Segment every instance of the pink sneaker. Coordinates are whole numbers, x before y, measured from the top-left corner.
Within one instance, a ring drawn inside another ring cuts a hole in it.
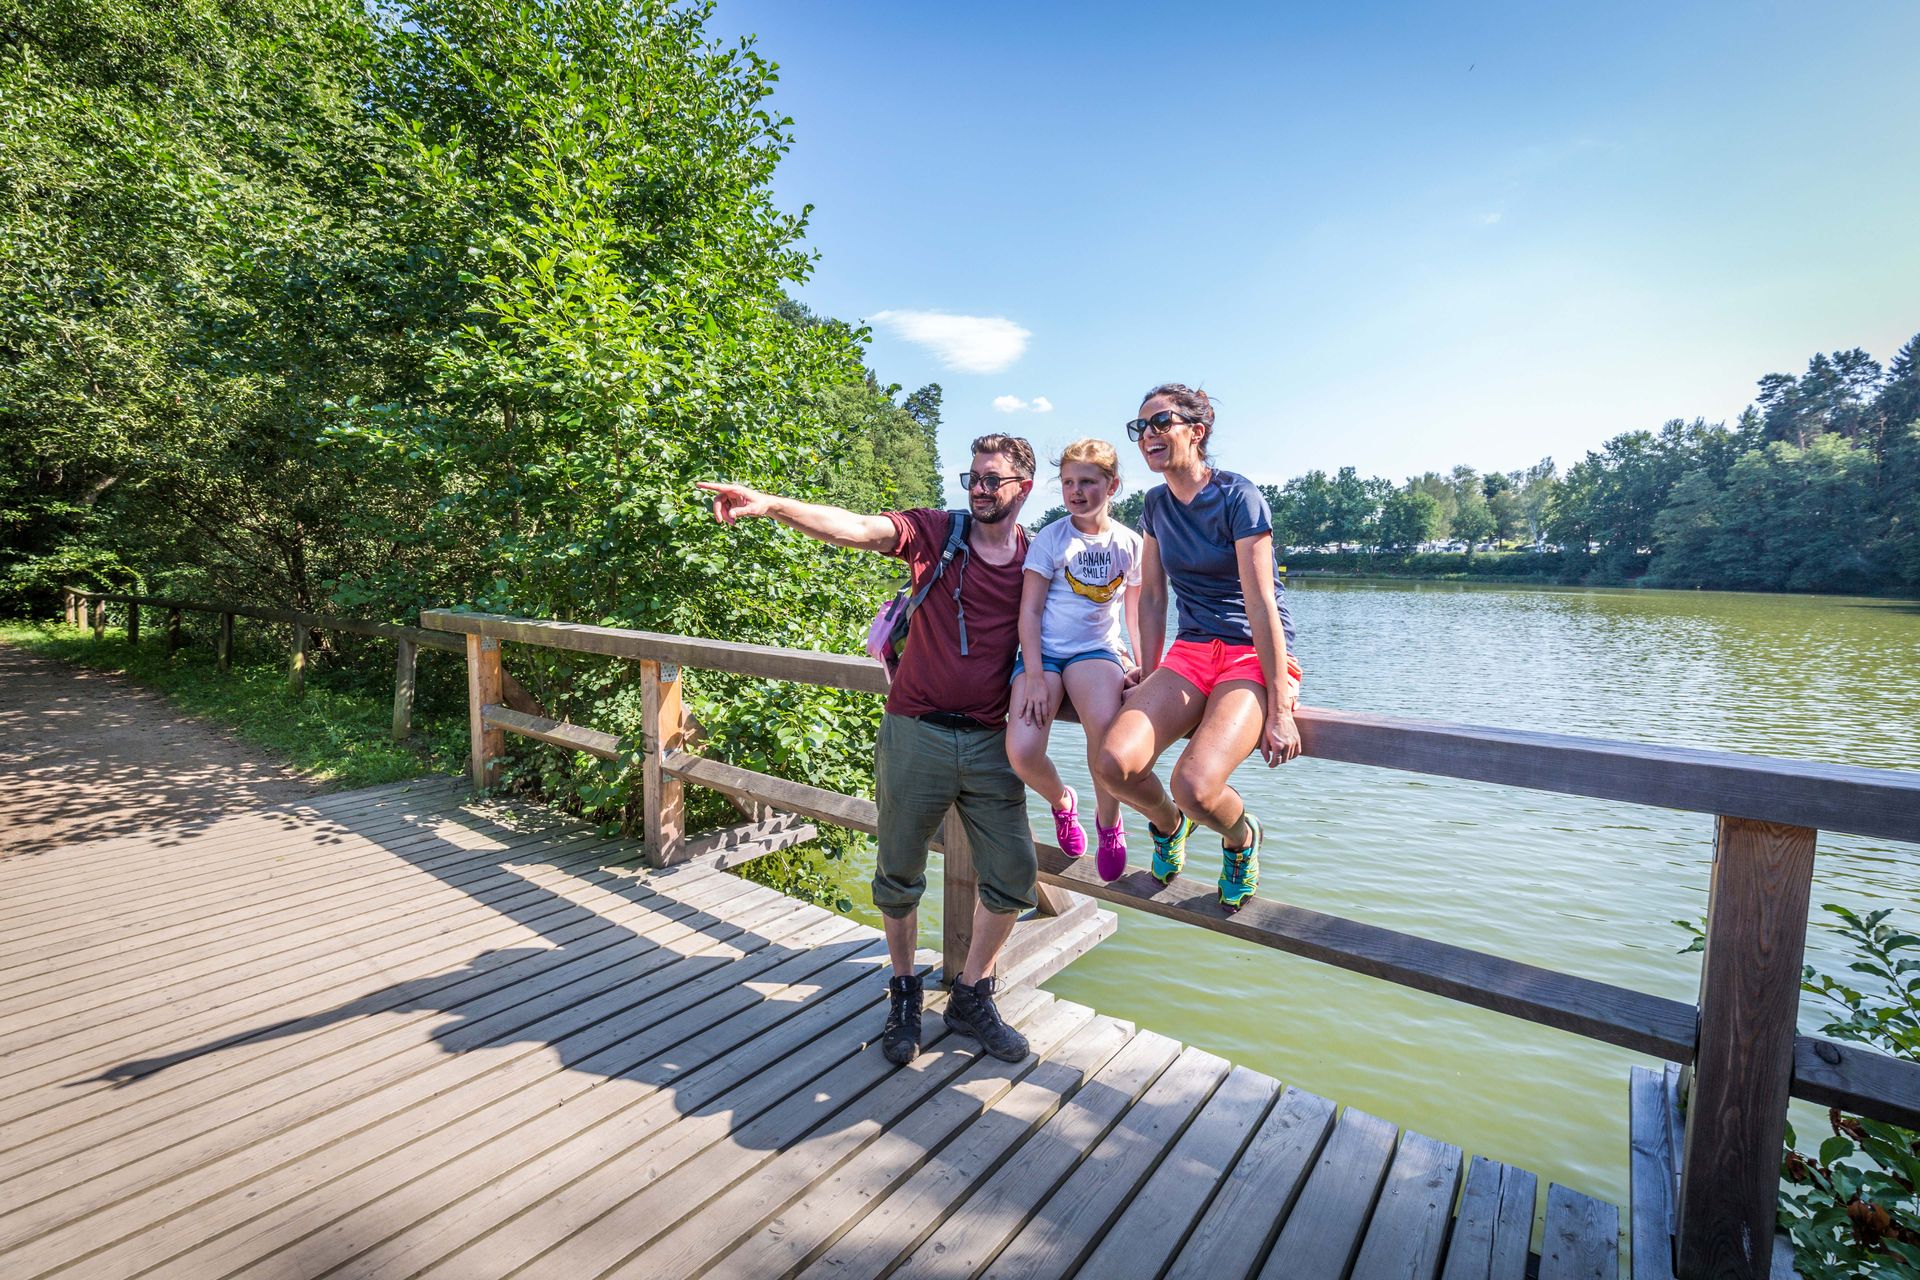
[[[1068,857],[1077,858],[1084,854],[1087,845],[1086,834],[1077,814],[1077,795],[1070,786],[1067,790],[1068,803],[1066,808],[1052,810],[1057,844]]]
[[[1108,828],[1095,821],[1098,843],[1096,858],[1096,869],[1103,881],[1111,882],[1124,874],[1127,864],[1127,850],[1123,823]]]

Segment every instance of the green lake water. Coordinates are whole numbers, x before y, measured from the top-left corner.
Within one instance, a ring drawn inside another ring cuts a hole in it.
[[[1568,590],[1407,583],[1307,582],[1290,590],[1308,705],[1892,768],[1920,768],[1920,604],[1904,601],[1687,592]],[[1270,771],[1255,758],[1234,777],[1268,828],[1261,895],[1676,999],[1697,998],[1698,956],[1677,954],[1687,937],[1671,921],[1704,915],[1713,818],[1306,759]],[[1628,1197],[1627,1076],[1638,1055],[1117,907],[1119,932],[1051,981],[1048,990],[1271,1074],[1276,1078],[1626,1206]],[[1808,959],[1836,974],[1848,960],[1821,921],[1820,903],[1892,907],[1914,919],[1920,847],[1821,833]],[[1063,724],[1053,735],[1063,774],[1090,796],[1079,728]],[[1189,873],[1210,882],[1218,869],[1218,841],[1199,840],[1189,856]],[[1145,822],[1129,815],[1134,865],[1147,860]],[[1795,1108],[1803,1134],[1821,1126],[1817,1111]],[[937,947],[937,911],[926,912],[921,937]],[[1036,831],[1051,831],[1044,804],[1030,803]],[[1805,1030],[1823,1020],[1810,1003],[1801,1010]],[[856,886],[862,918],[876,919]]]

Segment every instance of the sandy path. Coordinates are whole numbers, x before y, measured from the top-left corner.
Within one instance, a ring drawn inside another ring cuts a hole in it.
[[[268,759],[265,752],[179,710],[160,695],[116,675],[72,666],[0,643],[0,856],[40,853],[55,846],[158,827],[190,828],[228,812],[302,798],[327,789]]]

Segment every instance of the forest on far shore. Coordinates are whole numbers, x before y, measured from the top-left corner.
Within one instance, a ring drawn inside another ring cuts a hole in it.
[[[1427,574],[1474,572],[1476,549],[1533,551],[1478,567],[1494,574],[1602,584],[1920,595],[1920,336],[1913,338],[1885,368],[1860,348],[1814,355],[1803,374],[1772,373],[1760,379],[1758,397],[1733,426],[1680,419],[1616,436],[1562,473],[1550,457],[1522,470],[1482,472],[1464,465],[1395,482],[1346,469],[1308,472],[1281,485],[1261,485],[1273,511],[1276,545],[1297,567]],[[1144,489],[1116,501],[1114,516],[1137,527]],[[1453,544],[1458,556],[1435,556],[1436,545]],[[1037,521],[1041,526],[1065,515],[1058,506]]]

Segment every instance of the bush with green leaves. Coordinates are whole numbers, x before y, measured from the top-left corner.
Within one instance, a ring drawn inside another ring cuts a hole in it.
[[[1779,1220],[1793,1241],[1797,1270],[1809,1280],[1837,1280],[1841,1277],[1920,1278],[1920,1133],[1899,1126],[1833,1111],[1829,1115],[1830,1133],[1812,1154],[1800,1152],[1796,1136],[1788,1130]],[[1843,981],[1807,968],[1802,989],[1825,1002],[1834,1015],[1821,1031],[1911,1061],[1920,1060],[1920,937],[1890,923],[1891,910],[1883,909],[1862,914],[1829,904],[1839,931],[1857,956],[1847,968],[1868,981]]]

